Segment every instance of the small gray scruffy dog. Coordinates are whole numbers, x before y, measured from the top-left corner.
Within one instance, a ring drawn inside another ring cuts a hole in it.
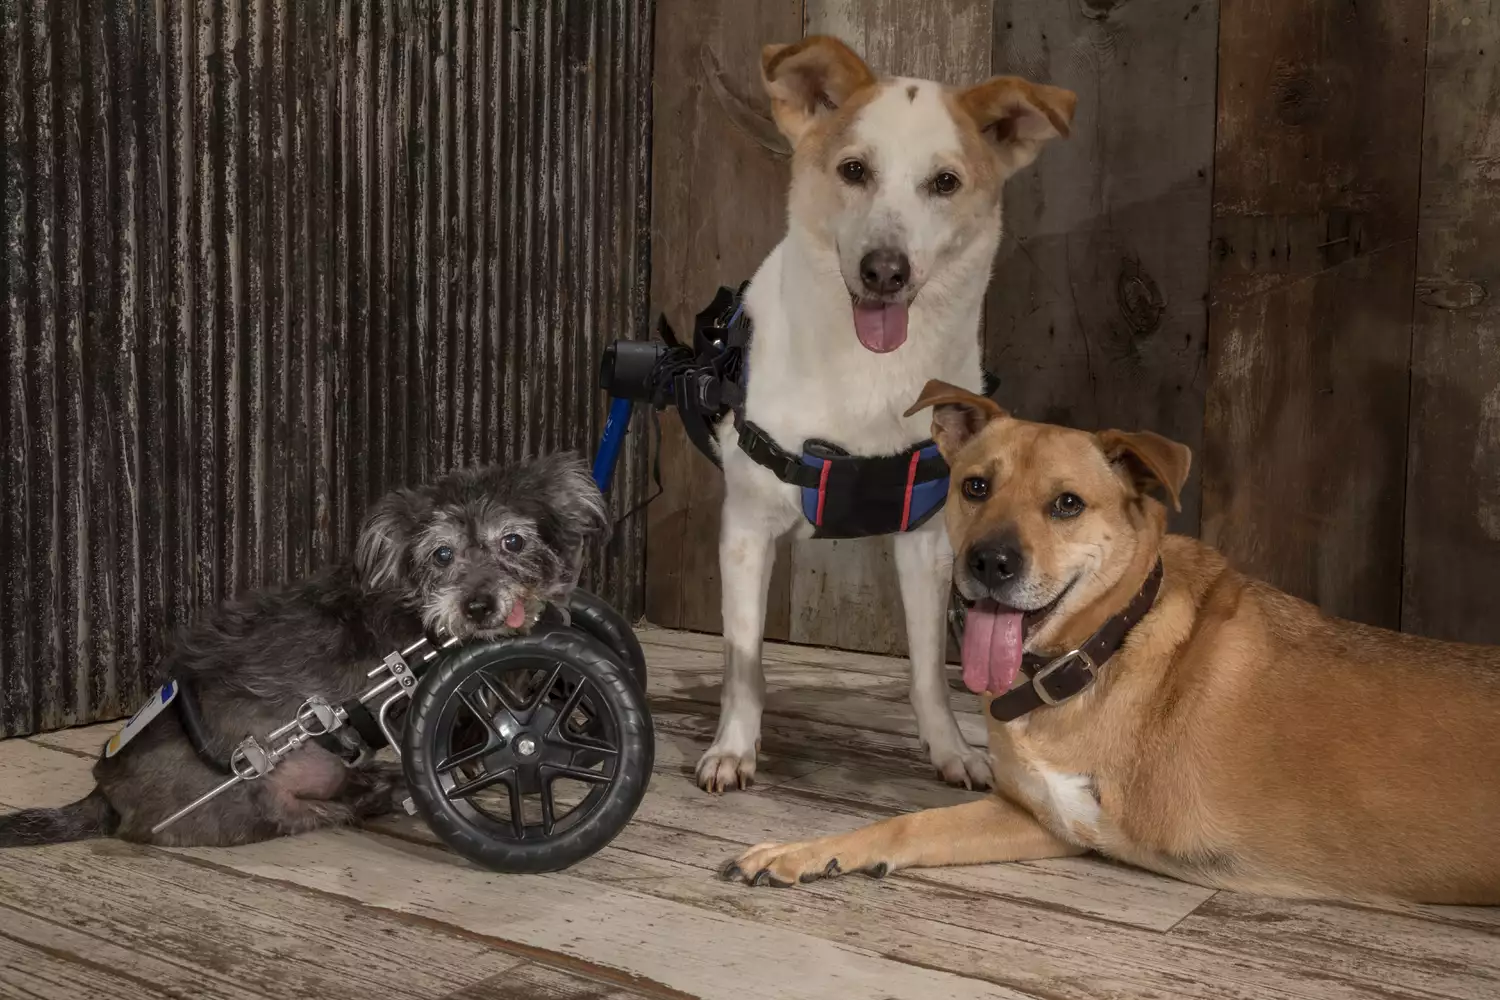
[[[531,628],[549,602],[564,602],[579,578],[584,544],[608,530],[603,498],[583,462],[574,455],[556,455],[514,465],[457,471],[421,488],[396,490],[379,500],[366,516],[352,558],[298,584],[251,593],[223,605],[184,632],[159,666],[160,683],[171,677],[187,680],[197,693],[210,753],[223,759],[247,733],[262,736],[290,720],[307,697],[317,695],[336,705],[358,696],[371,684],[367,674],[388,652],[408,645],[426,631],[482,640]],[[93,772],[98,785],[85,799],[60,809],[36,809],[0,816],[0,847],[43,844],[114,835],[134,841],[183,847],[243,844],[379,815],[391,809],[400,771],[367,762],[352,766],[318,744],[305,745],[262,780],[240,784],[153,836],[151,827],[226,779],[197,756],[172,709],[161,713],[114,757],[101,757]]]

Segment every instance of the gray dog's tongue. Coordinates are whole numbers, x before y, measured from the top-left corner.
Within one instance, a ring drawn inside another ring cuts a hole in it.
[[[1002,694],[1010,689],[1021,664],[1023,639],[1023,613],[1000,606],[996,601],[985,599],[977,602],[967,611],[961,656],[964,684],[974,693]]]
[[[855,304],[853,310],[856,333],[863,346],[875,353],[887,353],[900,347],[906,341],[908,329],[908,307],[904,304]]]

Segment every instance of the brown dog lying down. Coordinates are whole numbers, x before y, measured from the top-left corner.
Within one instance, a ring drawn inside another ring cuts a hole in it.
[[[896,817],[850,833],[794,844],[756,846],[725,868],[724,877],[780,886],[846,872],[1038,859],[1091,851],[1200,885],[1287,896],[1383,897],[1435,903],[1500,904],[1500,649],[1440,642],[1339,620],[1232,569],[1219,553],[1195,540],[1165,533],[1166,510],[1147,492],[1162,487],[1174,503],[1189,471],[1190,450],[1151,433],[1085,432],[1013,419],[988,399],[933,381],[912,410],[934,406],[933,434],[953,472],[946,514],[960,590],[973,601],[963,645],[967,686],[983,692],[998,793],[985,800]],[[1092,657],[1056,658],[1081,646]]]

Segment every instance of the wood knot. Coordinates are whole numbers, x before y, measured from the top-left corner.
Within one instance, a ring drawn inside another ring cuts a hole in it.
[[[1126,257],[1122,262],[1121,270],[1117,280],[1117,301],[1126,324],[1139,336],[1149,335],[1159,328],[1165,305],[1162,293],[1152,277],[1141,267],[1138,261]]]
[[[1296,70],[1283,68],[1276,71],[1272,85],[1272,97],[1277,119],[1284,125],[1296,127],[1313,123],[1322,117],[1327,99],[1311,78]]]
[[[1451,278],[1423,277],[1417,280],[1417,297],[1423,304],[1431,307],[1449,310],[1459,310],[1471,308],[1483,302],[1487,297],[1487,289],[1478,282]]]
[[[1080,9],[1083,16],[1096,20],[1106,20],[1114,10],[1123,5],[1126,0],[1079,0]]]

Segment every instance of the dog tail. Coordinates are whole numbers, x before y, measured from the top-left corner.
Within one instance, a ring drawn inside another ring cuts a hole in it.
[[[78,801],[60,808],[46,809],[29,809],[0,816],[0,847],[34,846],[67,842],[112,835],[118,826],[119,816],[97,786],[89,795]]]

